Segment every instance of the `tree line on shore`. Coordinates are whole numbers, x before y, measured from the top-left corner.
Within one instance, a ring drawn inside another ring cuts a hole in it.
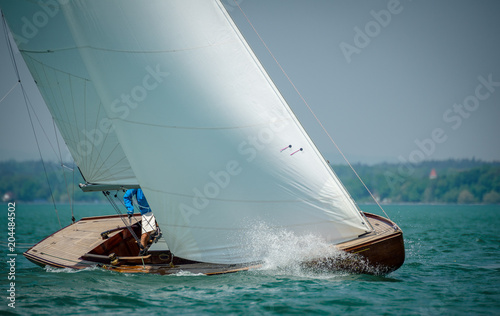
[[[496,204],[500,203],[500,162],[485,162],[472,159],[459,160],[427,161],[417,164],[397,164],[383,163],[370,166],[359,164],[353,166],[356,171],[373,194],[376,199],[384,203],[423,203]],[[369,202],[373,200],[368,192],[349,167],[344,165],[337,165],[332,167],[353,197],[357,202]]]
[[[383,203],[447,203],[470,204],[474,203],[491,204],[500,204],[500,162],[486,162],[467,159],[461,160],[427,161],[417,164],[404,164],[382,163],[373,165],[355,164],[354,168],[376,199]],[[11,200],[31,202],[63,202],[100,202],[106,200],[101,192],[92,192],[84,193],[79,189],[78,184],[84,182],[77,168],[72,166],[62,166],[55,162],[27,161],[22,162],[12,161],[0,162],[0,196],[4,201]],[[374,201],[351,169],[345,165],[333,165],[332,168],[354,199],[359,203],[369,203]]]

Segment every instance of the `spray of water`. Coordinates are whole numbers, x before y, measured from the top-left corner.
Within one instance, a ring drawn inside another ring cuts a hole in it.
[[[205,274],[201,273],[194,273],[187,271],[182,271],[182,270],[174,274],[169,275],[169,276],[184,277],[193,277],[206,276]]]
[[[46,272],[55,273],[77,273],[86,271],[90,271],[99,270],[100,268],[96,266],[90,266],[82,269],[62,268],[58,268],[50,266],[46,266],[44,267]]]
[[[366,271],[371,269],[363,259],[356,255],[344,252],[340,250],[320,237],[311,234],[305,235],[298,235],[292,232],[279,228],[274,228],[264,224],[258,224],[253,226],[249,233],[245,237],[251,251],[250,252],[253,258],[258,258],[263,262],[261,270],[272,271],[287,274],[299,275],[324,274],[344,274],[347,272],[353,272]],[[374,269],[372,273],[377,274]]]

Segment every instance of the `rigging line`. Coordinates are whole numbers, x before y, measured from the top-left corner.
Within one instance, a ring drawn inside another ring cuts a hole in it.
[[[71,206],[72,218],[73,224],[75,221],[75,219],[73,210],[73,206],[75,198],[75,175],[76,171],[75,170],[74,164],[73,162],[72,179],[72,202]]]
[[[29,60],[33,67],[32,68],[36,73],[36,77],[40,78],[44,77],[46,82],[55,82],[57,88],[53,86],[49,86],[45,87],[42,85],[37,84],[41,92],[45,92],[45,98],[50,100],[46,103],[51,105],[50,108],[60,123],[59,127],[63,135],[71,135],[71,139],[81,141],[78,131],[76,133],[77,138],[75,138],[75,130],[74,125],[76,121],[70,119],[70,117],[64,104],[64,97],[61,89],[59,75],[71,77],[81,80],[83,80],[85,85],[88,79],[76,76],[45,64],[38,60],[37,60],[30,56],[26,55],[27,61]],[[52,81],[49,77],[49,71],[51,71],[51,75]],[[36,68],[41,68],[40,74]],[[56,96],[56,90],[58,90],[58,96]]]
[[[16,59],[15,58],[13,46],[10,39],[9,34],[9,29],[7,25],[6,20],[4,16],[3,11],[0,10],[1,14],[3,27],[4,31],[5,39],[6,40],[10,58],[11,58],[12,64],[14,65],[14,69],[19,83],[21,82],[21,79],[17,65]]]
[[[73,223],[75,223],[74,210],[73,206],[74,200],[74,167],[73,169],[72,176],[73,174],[71,185],[72,191],[72,195],[70,195],[65,174],[64,175],[68,197],[70,197],[70,201],[71,217]],[[73,109],[75,109],[73,87],[71,77],[72,79],[71,75],[68,74],[69,83],[70,87],[72,103]],[[61,152],[60,151],[59,142],[57,142],[61,158],[61,167],[64,169]],[[78,129],[78,121],[76,118],[76,111],[74,111],[75,121],[77,127]],[[56,131],[55,124],[54,125],[54,131]],[[56,133],[56,137],[57,139],[57,135]]]
[[[71,100],[71,106],[72,106],[71,110],[73,113],[74,120],[73,121],[72,132],[73,138],[77,143],[76,148],[78,151],[78,144],[80,144],[86,139],[80,134],[87,131],[87,128],[81,130],[79,125],[79,121],[81,121],[81,114],[77,116],[77,111],[80,107],[75,102],[75,94],[80,91],[84,90],[85,86],[86,86],[87,82],[86,80],[81,81],[82,78],[76,77],[69,73],[66,73],[69,84],[69,88]],[[85,127],[86,123],[84,120],[83,124]],[[74,138],[75,132],[76,130],[76,138]],[[84,159],[79,159],[80,161],[84,161]],[[87,115],[84,115],[85,120]],[[81,86],[83,81],[83,87]],[[65,103],[69,104],[70,102]],[[64,107],[64,101],[63,104]]]
[[[111,151],[110,151],[106,157],[104,155],[104,150],[109,150],[108,146],[104,146],[108,140],[108,136],[114,131],[109,129],[106,133],[101,129],[100,129],[102,140],[98,143],[102,144],[98,150],[97,146],[93,146],[96,150],[96,157],[92,166],[93,174],[98,175],[96,174],[101,174],[104,172],[100,172],[104,169],[104,171],[109,171],[113,166],[106,167],[106,164],[115,150],[121,145],[117,140],[115,145]],[[97,129],[98,119],[96,119],[96,131]],[[101,123],[104,118],[103,118],[100,119]],[[100,108],[99,111],[100,114]]]
[[[14,56],[14,50],[12,46],[12,44],[9,37],[9,29],[7,25],[7,21],[5,20],[5,16],[3,15],[3,11],[0,10],[2,14],[2,18],[3,32],[5,36],[5,41],[7,42],[7,46],[9,49],[9,56],[12,62],[12,65],[14,65],[14,70],[16,73],[18,83],[19,82],[21,82],[21,76],[19,75],[19,71],[17,68],[16,58]]]
[[[87,131],[87,83],[88,85],[89,81],[84,81],[83,88],[83,126],[85,131]],[[84,159],[78,158],[81,161]],[[81,174],[81,169],[79,169],[80,171]],[[86,178],[84,177],[83,177],[84,179]]]
[[[236,0],[233,0],[243,15],[266,49],[280,69],[289,82],[292,86],[295,91],[311,113],[320,126],[334,145],[343,158],[347,163],[358,179],[362,183],[364,187],[378,206],[388,218],[390,218],[377,200],[364,182],[338,146],[314,112],[305,99],[301,94],[286,72],[276,58],[260,35],[257,31],[254,26],[249,19]]]
[[[20,83],[20,81],[19,81],[17,82],[13,85],[13,86],[2,98],[1,100],[0,98],[0,103],[2,103],[2,102]]]
[[[91,178],[94,178],[97,173],[98,175],[99,171],[95,169],[97,162],[100,158],[100,154],[104,147],[103,144],[103,140],[99,143],[96,142],[94,137],[94,140],[88,142],[91,144],[91,148],[90,153],[89,155],[94,156],[94,160],[92,166],[90,161],[88,165],[89,169],[89,171],[88,172],[92,174]],[[98,111],[95,119],[95,123],[93,131],[98,131],[99,120],[100,122],[104,118],[99,119],[101,115],[101,110],[103,106],[98,107]],[[99,146],[100,144],[100,149],[98,152],[97,146]],[[99,104],[102,105],[102,103]]]
[[[67,122],[72,122],[71,117],[69,112],[68,114],[68,107],[66,106],[67,102],[65,102],[65,94],[63,89],[65,89],[61,87],[61,81],[63,81],[58,78],[58,74],[54,69],[54,76],[57,89],[61,102],[62,108],[64,110],[64,114],[66,118]],[[78,129],[76,132],[74,126],[68,130],[71,132],[72,138],[73,139],[80,141]],[[75,124],[77,128],[78,128],[76,120],[75,122],[74,120],[72,125]],[[62,77],[64,83],[66,80],[65,76]],[[70,89],[70,94],[72,94],[72,92]],[[75,133],[76,135],[78,137],[75,137]],[[63,113],[61,110],[61,114]]]
[[[115,153],[115,151],[121,148],[119,143],[117,141],[116,143],[112,149],[111,149],[106,157],[102,156],[102,158],[101,155],[104,149],[104,146],[102,146],[100,152],[99,150],[98,158],[101,158],[101,163],[97,166],[97,158],[94,167],[94,171],[95,169],[97,174],[98,173],[102,170],[106,171],[109,176],[112,177],[119,174],[124,171],[128,170],[128,168],[121,168],[124,170],[116,171],[113,173],[110,172],[110,170],[114,169],[116,165],[117,167],[125,158],[126,160],[126,156],[122,155],[123,157],[119,159],[121,160],[116,161],[116,158],[114,164],[106,166],[106,163],[108,163],[108,160],[111,160],[111,156]],[[103,143],[105,143],[107,138],[109,134],[109,131],[104,138],[102,142]]]
[[[75,137],[75,132],[74,124],[75,124],[64,105],[65,104],[64,95],[62,91],[58,74],[61,73],[64,75],[68,74],[51,67],[48,67],[44,64],[39,62],[45,78],[46,82],[55,82],[55,87],[48,87],[46,88],[52,97],[53,102],[49,102],[51,110],[55,112],[56,116],[60,122],[64,122],[66,124],[60,124],[60,128],[64,128],[63,135],[71,135],[70,139],[77,140],[81,140]],[[50,80],[48,70],[52,72],[54,80]],[[76,132],[76,135],[79,136],[78,132]]]
[[[49,138],[47,133],[44,128],[31,102],[28,102],[31,109],[32,110],[38,124],[42,130],[44,134],[47,141],[54,152],[57,158],[57,153],[52,143]],[[52,116],[51,117],[53,120]]]
[[[29,103],[31,105],[23,84],[22,84],[18,66],[15,58],[13,46],[8,34],[6,21],[2,11],[2,21],[4,28],[4,35],[5,33],[10,56],[15,70],[18,81],[20,83],[21,89],[25,103],[33,133],[36,141],[37,147],[44,170],[51,197],[59,224],[61,228],[62,228],[55,201],[52,189],[49,180],[46,168],[41,151],[38,139],[35,130],[32,117],[30,112],[30,108]]]
[[[71,217],[72,223],[75,223],[75,220],[73,208],[73,196],[69,194],[68,182],[66,177],[66,173],[64,169],[64,162],[63,162],[61,150],[58,138],[56,126],[54,120],[52,120],[54,129],[54,132],[59,152],[59,157],[61,168],[63,175],[66,189],[70,203],[71,215],[73,216]],[[74,172],[73,170],[73,174],[74,176]],[[74,181],[74,177],[73,175],[73,179]],[[73,181],[72,184],[74,183]]]
[[[122,214],[116,203],[110,196],[110,192],[108,191],[102,191],[105,196],[110,204],[111,204],[115,211],[118,215],[122,215],[124,216],[119,216],[122,221],[129,231],[138,244],[140,249],[142,249],[142,244],[140,240],[135,233],[131,227],[131,225],[127,224],[125,218],[124,214]],[[116,198],[117,194],[115,194]]]
[[[136,200],[137,199],[132,199],[133,206],[137,207],[138,208],[140,212],[141,207]],[[123,199],[118,199],[117,196],[118,190],[117,190],[114,196],[116,198],[121,202],[122,206],[126,209],[128,207],[126,207],[124,202]],[[142,241],[138,241],[140,250],[141,249],[148,249],[148,247],[142,245]],[[152,220],[151,218],[147,220],[147,225],[150,225],[150,221]],[[141,219],[141,225],[144,225],[144,219]],[[156,227],[156,222],[152,224]],[[141,216],[142,218],[142,214],[141,212]],[[150,210],[151,212],[151,207]],[[143,263],[144,265],[144,260]]]
[[[52,96],[52,98],[53,102],[45,102],[47,103],[51,103],[52,105],[51,110],[51,116],[54,121],[54,116],[52,112],[58,112],[59,114],[62,113],[60,109],[59,108],[57,100],[53,90],[49,88],[45,88],[49,90],[49,91],[45,91],[44,98],[44,100],[49,98],[49,92]],[[34,77],[41,78],[42,78],[42,76],[37,69],[36,64],[32,62],[37,60],[30,59],[30,61],[32,65],[32,69],[34,73]],[[37,115],[33,108],[33,112],[37,118],[38,121],[46,137],[56,156],[57,158],[57,153],[49,139]],[[42,66],[41,68],[46,81],[49,82],[49,80],[48,75],[43,66],[43,64],[39,64]],[[45,89],[37,83],[37,86],[41,93]],[[62,115],[58,115],[61,117],[62,119]]]
[[[27,95],[23,85],[21,83],[21,87],[23,94],[30,121],[35,138],[38,150],[43,167],[50,193],[51,197],[59,224],[60,228],[62,228],[61,222],[59,216],[54,197],[52,189],[49,180],[45,164],[42,155],[39,143],[38,138],[36,134],[32,118],[29,107],[28,106],[29,98],[28,100]]]

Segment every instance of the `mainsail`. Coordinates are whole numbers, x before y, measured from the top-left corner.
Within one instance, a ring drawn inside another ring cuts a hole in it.
[[[110,1],[78,0],[56,5],[64,12],[66,26],[61,22],[53,29],[48,27],[38,30],[47,34],[40,47],[26,46],[36,52],[37,62],[50,51],[61,53],[78,50],[80,55],[67,60],[60,59],[57,68],[44,59],[43,63],[59,70],[63,67],[68,79],[77,76],[94,89],[92,105],[99,115],[101,106],[105,111],[105,118],[111,121],[120,146],[149,202],[171,250],[178,257],[212,263],[241,263],[249,260],[246,249],[247,238],[255,225],[263,224],[300,234],[315,234],[332,243],[353,239],[370,230],[351,198],[314,145],[219,1],[215,0],[156,0],[145,2],[130,0]],[[44,84],[59,82],[57,89],[73,92],[73,82],[55,78]],[[55,102],[69,107],[82,100],[61,99]],[[71,36],[58,36],[58,26],[71,29]],[[11,28],[14,33],[22,31],[22,25],[14,23]],[[43,93],[47,103],[54,102],[49,93]],[[27,62],[32,72],[37,69],[33,62]],[[25,60],[34,57],[25,52]],[[77,99],[83,98],[87,94],[79,93]],[[32,13],[21,12],[18,18]],[[18,0],[15,6],[27,2]],[[20,43],[23,52],[28,49]]]

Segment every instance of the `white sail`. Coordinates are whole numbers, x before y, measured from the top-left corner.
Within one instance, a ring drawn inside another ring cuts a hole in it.
[[[120,143],[161,227],[168,244],[176,256],[199,261],[218,263],[237,263],[249,261],[245,246],[245,238],[254,225],[262,223],[301,234],[315,234],[332,243],[352,239],[369,230],[352,200],[299,123],[219,1],[211,0],[181,0],[140,2],[131,0],[110,1],[82,0],[69,2],[61,6],[94,87],[114,127]]]
[[[241,248],[242,237],[257,222],[262,221],[272,226],[286,228],[299,234],[313,233],[335,242],[354,238],[368,230],[354,204],[317,150],[248,46],[219,1],[198,0],[194,1],[179,0],[175,1],[73,1],[63,8],[90,75],[118,134],[119,139],[174,254],[180,257],[207,262],[234,263],[248,260]],[[122,102],[113,104],[113,98],[126,90],[133,105]]]
[[[2,1],[0,6],[6,15],[13,36],[28,67],[75,161],[87,182],[97,184],[137,186],[137,181],[118,141],[115,133],[98,96],[70,32],[58,2]]]

